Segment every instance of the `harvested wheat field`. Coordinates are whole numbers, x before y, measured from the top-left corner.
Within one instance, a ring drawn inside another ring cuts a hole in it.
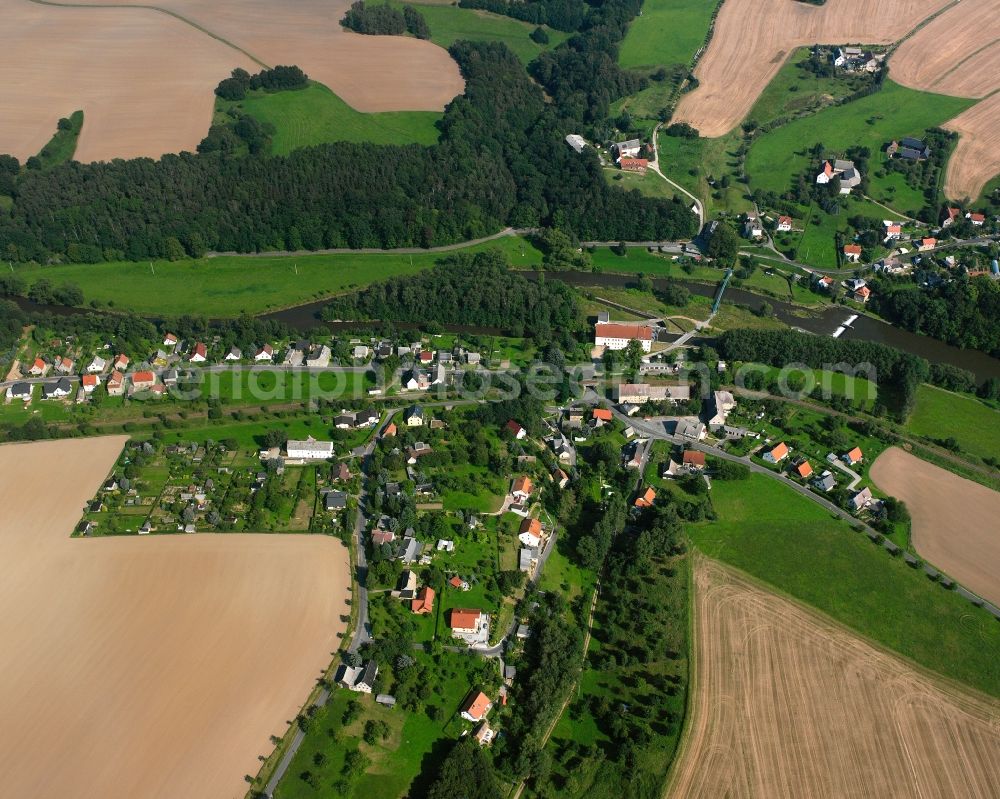
[[[347,552],[337,540],[319,536],[203,535],[94,539],[68,538],[84,503],[92,496],[117,458],[125,439],[114,437],[0,446],[0,601],[5,611],[0,617],[0,764],[4,796],[37,799],[93,798],[108,799],[226,799],[245,795],[244,775],[259,769],[258,755],[270,753],[269,735],[283,733],[327,663],[342,631],[349,586]]]
[[[947,196],[957,199],[978,197],[985,183],[1000,172],[1000,131],[997,124],[1000,110],[1000,39],[1000,0],[962,0],[937,17],[900,46],[890,61],[891,76],[895,81],[912,88],[971,98],[988,98],[943,126],[960,134],[960,140],[949,162],[944,189]]]
[[[950,198],[975,200],[981,193],[985,184],[1000,172],[1000,92],[979,103],[943,125],[947,129],[959,133],[960,137],[949,161],[944,187],[945,195]]]
[[[1000,525],[1000,493],[927,462],[899,448],[893,447],[883,452],[871,466],[869,476],[883,491],[905,502],[912,516],[912,541],[919,555],[971,590],[1000,606]]]
[[[345,30],[339,23],[350,4],[350,0],[297,0],[293,3],[283,3],[272,0],[161,0],[157,6],[178,14],[195,24],[247,51],[267,64],[297,64],[312,78],[326,85],[356,110],[367,112],[410,110],[439,111],[465,87],[458,68],[446,50],[427,41],[401,36],[379,36],[361,35]],[[143,5],[148,0],[124,0],[123,5]]]
[[[817,43],[846,43],[887,44],[899,39],[930,15],[948,4],[949,0],[828,0],[822,7],[794,0],[725,0],[718,15],[710,45],[694,71],[700,86],[682,97],[673,120],[691,124],[707,137],[721,137],[739,123],[794,49]]]
[[[37,5],[23,0],[0,0],[0,11],[8,34],[0,51],[0,72],[4,77],[0,94],[0,151],[24,159],[37,153],[55,132],[57,120],[83,108],[85,121],[75,157],[81,161],[148,156],[193,149],[206,133],[211,120],[214,85],[235,67],[254,68],[252,60],[180,21],[166,15],[142,9],[66,8]]]
[[[697,678],[688,735],[671,780],[670,799],[717,797],[732,799],[815,798],[992,799],[1000,782],[1000,703],[967,693],[928,676],[817,615],[753,585],[734,572],[702,557],[696,559],[694,600],[697,647]]]

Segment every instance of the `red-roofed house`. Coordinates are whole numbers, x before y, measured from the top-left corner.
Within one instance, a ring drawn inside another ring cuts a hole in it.
[[[480,691],[474,691],[467,697],[460,710],[460,714],[462,718],[472,722],[479,722],[488,714],[492,707],[492,703],[486,695]]]
[[[806,460],[795,466],[795,472],[800,478],[805,479],[812,475],[813,471],[810,463]]]
[[[762,459],[768,462],[777,464],[788,456],[789,452],[787,445],[782,441],[769,451],[763,454]]]
[[[481,636],[488,637],[488,616],[478,609],[467,609],[455,608],[450,611],[449,618],[449,625],[454,635],[459,637],[474,636]]]
[[[514,481],[511,494],[517,499],[523,502],[529,499],[533,489],[533,483],[529,476],[521,476]]]
[[[426,350],[424,350],[419,353],[418,358],[419,362],[423,364],[430,364],[433,360],[433,352]]]
[[[959,208],[949,207],[946,210],[945,217],[942,222],[942,227],[948,227],[954,223],[955,219],[959,216],[961,212]]]
[[[194,347],[188,360],[193,363],[199,363],[207,361],[207,346],[202,342],[197,342]]]
[[[833,177],[835,172],[832,164],[828,161],[825,161],[823,165],[821,173],[816,178],[816,184],[828,184]]]
[[[842,458],[848,465],[854,465],[863,461],[863,451],[858,447],[854,447],[852,450],[845,454]]]
[[[416,614],[427,614],[433,612],[433,606],[435,595],[434,590],[428,586],[423,586],[417,593],[415,598],[411,602],[411,611]]]
[[[867,286],[862,286],[854,291],[853,297],[856,302],[867,303],[871,295],[871,289]]]
[[[862,249],[861,245],[855,244],[848,244],[843,247],[843,254],[848,261],[854,263],[859,262],[862,254]]]
[[[163,346],[168,347],[175,346],[178,342],[178,338],[175,334],[167,332],[165,335],[163,342]]]
[[[257,362],[269,362],[272,360],[274,351],[272,345],[266,342],[260,349],[255,352],[254,359]]]
[[[793,221],[791,217],[787,216],[779,216],[777,223],[776,230],[779,232],[788,232],[792,230]]]
[[[30,375],[35,377],[44,376],[47,372],[49,368],[48,364],[40,358],[36,357],[32,365],[28,371]]]
[[[88,394],[95,390],[100,383],[98,375],[90,374],[86,374],[82,376],[81,381],[84,392]]]
[[[646,325],[613,323],[598,323],[595,327],[595,346],[603,346],[608,349],[617,350],[625,349],[630,341],[635,340],[641,344],[643,351],[650,352],[653,337],[652,328]]]
[[[128,367],[130,360],[125,354],[118,354],[113,361],[113,369],[123,371]]]
[[[902,226],[897,223],[885,222],[885,241],[896,239],[899,239],[902,233]]]
[[[125,376],[121,371],[115,370],[110,375],[107,380],[106,388],[109,396],[123,396],[125,388]]]
[[[918,251],[926,251],[931,250],[935,248],[937,244],[937,239],[932,237],[926,237],[921,240],[918,246]]]
[[[971,212],[966,214],[966,218],[970,220],[971,224],[974,226],[983,226],[985,221],[985,215],[981,213],[973,213]]]
[[[532,518],[527,518],[522,521],[519,531],[519,541],[526,546],[533,548],[539,546],[541,540],[542,526],[540,520]]]
[[[395,534],[393,531],[381,530],[373,530],[371,533],[372,544],[379,546],[383,544],[390,543],[395,540]]]
[[[469,590],[469,584],[465,581],[461,579],[457,574],[448,580],[449,585],[458,590],[462,590],[464,591]]]
[[[599,424],[601,424],[612,421],[613,417],[612,411],[610,409],[600,408],[595,408],[592,413],[593,420]]]
[[[817,281],[817,286],[822,289],[828,291],[832,288],[835,283],[834,279],[828,276],[821,276]]]
[[[395,423],[390,422],[384,429],[382,436],[385,437],[394,437],[397,433],[397,428]]]
[[[74,365],[74,361],[67,357],[61,357],[56,359],[55,364],[55,368],[56,372],[66,375],[72,373]]]
[[[132,387],[133,393],[150,389],[156,384],[156,377],[152,371],[138,371],[132,374]]]
[[[705,468],[706,464],[705,454],[699,451],[687,450],[683,452],[682,461],[683,464],[694,468],[701,469]]]
[[[635,172],[643,174],[647,171],[648,165],[648,159],[643,158],[621,157],[618,163],[622,171]]]
[[[511,419],[506,424],[506,428],[511,432],[518,441],[526,437],[526,431],[515,420]]]
[[[656,492],[652,487],[648,487],[635,501],[633,506],[642,508],[647,507],[651,507],[656,497]]]

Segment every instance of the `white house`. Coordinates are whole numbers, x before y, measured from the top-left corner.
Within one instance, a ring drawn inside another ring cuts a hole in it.
[[[582,153],[587,144],[586,140],[578,134],[570,134],[565,137],[566,143],[577,153]]]
[[[305,440],[289,440],[286,445],[287,457],[291,460],[321,460],[333,457],[334,451],[333,442],[316,440],[310,436]]]
[[[639,154],[641,147],[641,142],[638,138],[626,141],[618,142],[612,145],[612,152],[616,159],[634,157]]]
[[[232,346],[227,353],[224,360],[232,362],[242,360],[242,353],[240,349],[236,346]]]
[[[423,426],[424,420],[424,412],[421,406],[416,405],[409,408],[404,414],[406,423],[408,427],[418,427]]]
[[[24,382],[18,382],[11,385],[7,388],[6,395],[7,399],[19,399],[23,401],[29,401],[32,396],[32,388],[31,384]]]
[[[96,355],[91,362],[86,366],[86,371],[92,374],[96,374],[101,372],[105,369],[107,364],[106,360]]]
[[[602,346],[612,350],[622,350],[626,348],[631,340],[635,340],[639,342],[644,352],[650,352],[653,338],[653,332],[651,327],[645,325],[607,322],[609,323],[598,323],[595,327],[595,346]]]
[[[778,219],[776,229],[779,232],[790,232],[792,229],[793,221],[791,217],[782,215]]]
[[[273,358],[273,347],[266,342],[260,349],[255,352],[254,359],[257,362],[271,362]]]

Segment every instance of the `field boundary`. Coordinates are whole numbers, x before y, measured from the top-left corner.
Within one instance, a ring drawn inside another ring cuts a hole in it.
[[[28,0],[37,5],[61,8],[88,9],[92,8],[115,9],[132,9],[152,11],[157,12],[170,16],[234,50],[244,55],[265,69],[271,69],[270,65],[249,51],[198,23],[174,11],[156,5],[121,4],[115,3],[81,4],[62,2],[55,2],[55,0]]]

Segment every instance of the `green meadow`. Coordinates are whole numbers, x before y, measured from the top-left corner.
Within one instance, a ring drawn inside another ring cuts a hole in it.
[[[1000,412],[986,405],[974,397],[955,393],[929,385],[923,384],[918,387],[916,407],[907,422],[907,426],[912,433],[937,440],[952,438],[957,440],[962,450],[982,458],[1000,456]]]
[[[775,129],[756,138],[747,157],[746,168],[752,187],[779,193],[785,192],[798,175],[811,169],[814,164],[808,150],[820,142],[830,154],[843,152],[851,146],[864,146],[870,148],[871,194],[875,199],[893,205],[896,201],[906,209],[916,201],[917,207],[923,206],[922,197],[913,197],[914,192],[893,176],[881,179],[875,172],[884,158],[883,149],[890,141],[909,135],[919,137],[929,128],[940,125],[972,105],[975,101],[911,90],[886,79],[880,91],[847,104],[828,108]]]
[[[263,91],[251,92],[243,101],[227,101],[216,98],[216,114],[235,108],[275,127],[272,139],[272,153],[287,154],[298,148],[337,141],[368,142],[375,144],[434,144],[438,138],[437,121],[443,116],[438,112],[414,111],[363,113],[355,110],[324,85],[312,81],[306,88],[272,93]]]
[[[930,581],[920,569],[913,569],[813,503],[767,476],[753,475],[746,481],[714,481],[711,494],[718,521],[688,525],[692,542],[706,554],[738,568],[778,590],[812,606],[867,637],[936,672],[994,696],[1000,696],[1000,625],[984,610],[976,608],[961,597]]]
[[[145,262],[121,262],[43,266],[22,266],[17,272],[30,283],[44,277],[55,284],[70,282],[80,285],[86,301],[143,314],[181,315],[187,314],[223,317],[237,316],[243,313],[258,314],[358,289],[395,276],[412,274],[429,268],[451,252],[404,254],[336,254],[289,256],[222,256],[189,260]],[[502,249],[514,264],[534,264],[540,262],[540,254],[529,244],[518,237],[505,237],[492,242],[465,248],[460,252],[476,252],[492,248]]]
[[[699,48],[704,44],[713,13],[718,4],[715,0],[645,0],[641,13],[631,24],[620,49],[619,62],[622,67],[630,68],[677,64],[689,65]]]
[[[481,10],[461,8],[457,5],[445,5],[434,3],[425,4],[411,3],[422,15],[430,28],[430,40],[445,49],[458,40],[502,42],[524,63],[528,63],[541,53],[557,46],[568,38],[568,33],[542,26],[550,41],[543,46],[528,37],[537,26],[513,18]],[[405,3],[393,0],[390,4],[400,9]]]

